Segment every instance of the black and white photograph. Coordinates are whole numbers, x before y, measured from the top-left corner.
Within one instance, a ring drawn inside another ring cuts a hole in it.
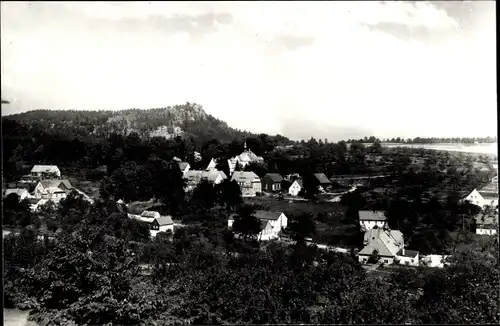
[[[98,325],[189,325],[448,324],[500,324],[500,301],[496,1],[1,1],[1,105],[3,324],[7,326]]]

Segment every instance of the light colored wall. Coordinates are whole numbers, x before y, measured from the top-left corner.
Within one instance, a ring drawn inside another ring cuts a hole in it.
[[[493,229],[487,229],[477,228],[476,230],[476,234],[481,235],[493,235],[497,234],[497,230]]]
[[[384,227],[384,226],[386,222],[384,221],[360,221],[360,226],[366,230],[368,230],[373,229],[376,224],[379,228]]]
[[[298,184],[294,182],[290,187],[288,193],[289,191],[289,194],[293,196],[297,196],[301,189],[301,188]]]
[[[415,256],[417,257],[411,258],[412,257],[397,256],[398,261],[399,259],[399,264],[403,265],[418,266],[419,264],[419,255]]]
[[[170,225],[160,226],[158,230],[150,230],[151,237],[156,237],[156,235],[160,232],[165,232],[169,230],[171,230],[172,234],[174,231],[174,225],[172,224]]]

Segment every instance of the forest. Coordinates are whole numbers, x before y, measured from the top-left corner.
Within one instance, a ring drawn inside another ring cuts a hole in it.
[[[498,238],[489,236],[480,249],[454,252],[447,267],[440,269],[403,267],[379,277],[368,274],[357,261],[353,253],[345,254],[324,251],[305,243],[304,238],[314,232],[314,225],[307,216],[294,218],[288,230],[295,242],[289,245],[277,242],[257,243],[250,236],[240,240],[234,238],[233,232],[252,232],[252,208],[242,206],[236,210],[241,224],[231,231],[225,228],[225,208],[221,202],[210,208],[193,214],[193,219],[203,222],[177,229],[173,235],[166,233],[151,240],[144,225],[127,217],[125,208],[112,200],[101,199],[90,205],[76,194],[72,194],[57,207],[46,207],[34,216],[29,217],[33,222],[18,235],[8,235],[4,240],[4,285],[5,306],[31,310],[30,319],[40,325],[103,324],[136,325],[156,324],[165,325],[194,324],[337,323],[356,324],[379,323],[493,323],[499,319],[498,303],[499,297]],[[45,232],[36,223],[45,223],[57,233],[38,239]]]

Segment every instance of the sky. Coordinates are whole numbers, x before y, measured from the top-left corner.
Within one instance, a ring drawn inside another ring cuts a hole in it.
[[[497,135],[495,1],[399,2],[314,2],[172,2],[1,2],[1,97],[11,103],[2,105],[2,115],[37,109],[100,109],[155,108],[190,102],[201,104],[207,113],[227,122],[232,127],[259,133],[281,134],[292,139],[326,138],[330,141],[374,135],[378,137],[475,137]]]

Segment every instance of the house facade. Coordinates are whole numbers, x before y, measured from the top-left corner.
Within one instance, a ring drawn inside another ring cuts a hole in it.
[[[367,231],[373,229],[375,226],[379,228],[383,228],[386,227],[387,223],[387,219],[384,212],[382,211],[375,211],[361,210],[358,212],[359,216],[359,221],[362,231]]]
[[[61,177],[61,173],[59,169],[56,165],[34,165],[30,172],[30,175],[36,177],[43,177],[52,176]]]
[[[275,212],[258,210],[253,214],[260,221],[261,225],[261,230],[257,237],[258,240],[268,240],[275,239],[279,238],[280,232],[287,227],[288,220],[285,214],[281,212]],[[229,217],[228,222],[228,228],[232,228],[236,214],[234,214]]]
[[[298,196],[298,195],[302,189],[303,185],[302,180],[295,180],[289,188],[288,191],[289,194],[293,196]]]
[[[213,158],[212,158],[208,165],[206,169],[208,171],[215,169],[216,169],[217,163]]]
[[[35,198],[51,200],[55,202],[59,202],[62,199],[66,198],[69,193],[74,189],[70,182],[67,180],[42,180],[36,185],[34,192],[34,196]]]
[[[281,184],[283,180],[282,176],[276,173],[267,173],[262,179],[262,184],[263,190],[270,192],[280,191],[281,189]]]
[[[144,211],[140,216],[138,215],[128,214],[128,217],[135,219],[148,224],[150,228],[150,234],[152,238],[156,237],[158,233],[162,232],[166,232],[170,230],[173,234],[174,230],[174,224],[172,220],[171,216],[161,216],[158,212],[154,211]]]
[[[258,193],[262,192],[262,187],[260,178],[253,172],[249,171],[235,171],[232,176],[231,181],[236,181],[240,187],[241,192],[243,197],[254,197]]]

